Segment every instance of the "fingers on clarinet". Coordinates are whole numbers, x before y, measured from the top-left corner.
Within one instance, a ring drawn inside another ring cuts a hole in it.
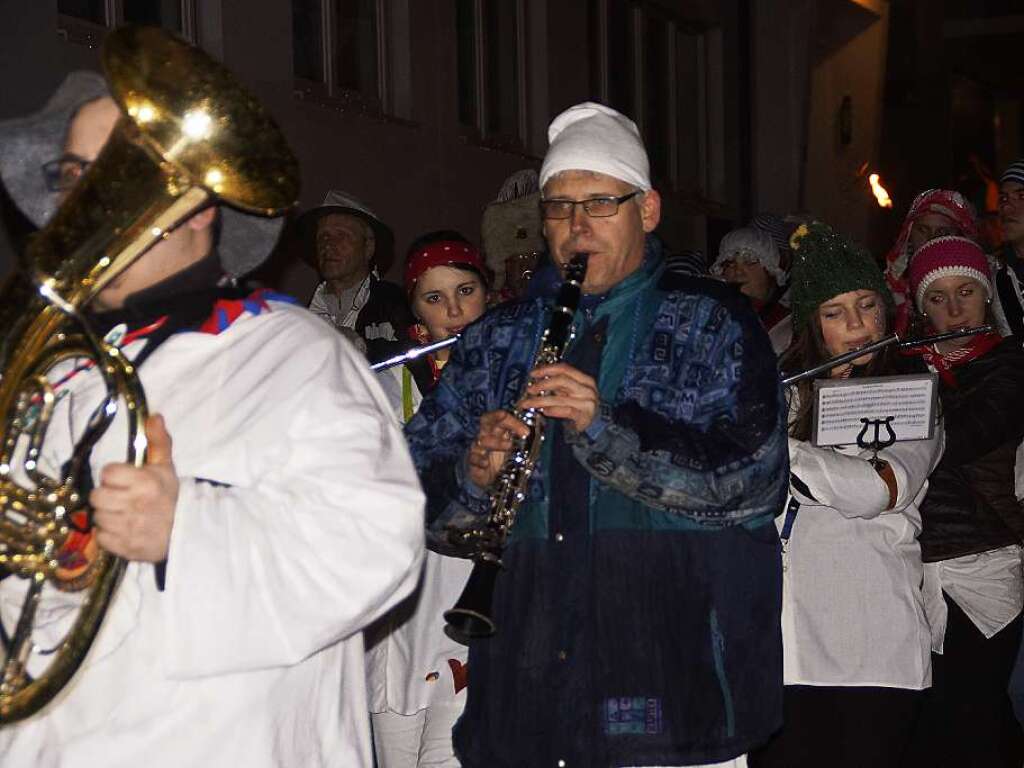
[[[501,442],[504,447],[510,447],[512,438],[517,436],[524,437],[529,434],[529,430],[521,421],[510,414],[506,414],[508,418],[500,423],[494,430],[491,435],[492,438]]]
[[[503,430],[508,430],[522,425],[519,419],[514,416],[513,414],[506,411],[507,412],[502,412],[501,417],[496,423],[496,427]]]
[[[562,362],[547,366],[541,367],[534,370],[531,375],[536,376],[545,376],[553,379],[558,378],[568,379],[581,384],[585,384],[589,382],[593,382],[593,378],[571,365]]]
[[[498,451],[507,450],[511,445],[511,438],[503,431],[498,433],[481,435],[474,443],[473,450],[481,452]]]
[[[548,405],[543,408],[544,415],[551,418],[564,419],[570,419],[574,418],[577,412],[575,408],[563,405]]]

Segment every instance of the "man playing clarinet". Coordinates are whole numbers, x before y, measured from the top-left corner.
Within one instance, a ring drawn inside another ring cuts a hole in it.
[[[660,241],[651,236],[660,219],[660,197],[650,184],[648,156],[633,121],[607,107],[584,102],[559,115],[549,127],[550,146],[541,170],[541,211],[554,268],[536,274],[526,300],[502,305],[465,330],[438,385],[405,429],[427,495],[430,547],[449,554],[458,551],[461,531],[482,526],[491,512],[488,491],[528,429],[508,409],[538,409],[547,424],[540,455],[508,535],[490,609],[497,632],[470,643],[468,703],[453,735],[463,766],[745,766],[745,752],[765,741],[781,722],[780,555],[773,519],[784,501],[788,470],[782,399],[774,355],[755,314],[713,281],[665,273]],[[560,363],[536,367],[536,356],[568,263],[581,253],[590,255],[571,340]]]

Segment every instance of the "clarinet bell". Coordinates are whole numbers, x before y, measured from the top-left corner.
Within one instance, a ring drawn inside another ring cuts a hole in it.
[[[478,559],[463,591],[455,605],[443,614],[446,624],[445,631],[447,635],[458,642],[468,644],[470,640],[487,638],[495,635],[496,625],[491,616],[495,580],[502,567],[499,563]]]

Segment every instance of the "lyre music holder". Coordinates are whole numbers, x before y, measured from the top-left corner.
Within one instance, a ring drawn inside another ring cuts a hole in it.
[[[857,446],[864,450],[872,450],[872,455],[869,461],[876,469],[884,464],[877,458],[879,451],[894,444],[897,440],[896,433],[892,426],[894,415],[879,419],[860,418],[860,422],[864,425],[857,437]],[[868,441],[866,438],[870,427],[874,428],[873,440]],[[884,437],[880,436],[883,426],[888,434]]]

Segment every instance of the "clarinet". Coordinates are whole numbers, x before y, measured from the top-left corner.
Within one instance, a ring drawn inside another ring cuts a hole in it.
[[[461,641],[492,636],[496,630],[491,608],[497,575],[503,568],[502,557],[509,533],[515,521],[518,510],[526,496],[527,485],[536,465],[544,438],[544,419],[536,409],[512,408],[511,412],[529,428],[527,437],[515,437],[512,450],[488,491],[490,499],[490,511],[483,525],[469,529],[449,529],[447,533],[448,542],[455,549],[472,552],[474,567],[461,596],[453,607],[444,613],[447,635]],[[559,362],[573,337],[573,320],[576,312],[587,267],[589,253],[577,253],[566,267],[565,279],[557,296],[550,320],[530,369]]]

